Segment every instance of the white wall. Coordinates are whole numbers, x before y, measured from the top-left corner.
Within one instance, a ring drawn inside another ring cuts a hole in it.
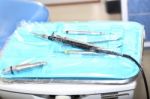
[[[50,13],[51,21],[81,21],[98,20],[119,20],[121,19],[121,15],[119,14],[111,14],[111,15],[106,12],[105,4],[105,0],[101,0],[101,2],[94,3],[90,3],[74,4],[63,5],[47,6],[48,10],[49,8]]]

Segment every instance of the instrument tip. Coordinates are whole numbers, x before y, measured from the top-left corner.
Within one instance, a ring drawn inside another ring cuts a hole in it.
[[[36,32],[31,32],[33,35],[44,38],[48,38],[48,35],[44,34],[34,33]]]
[[[7,69],[3,69],[1,73],[3,74],[7,74],[11,71],[10,68],[5,68]]]

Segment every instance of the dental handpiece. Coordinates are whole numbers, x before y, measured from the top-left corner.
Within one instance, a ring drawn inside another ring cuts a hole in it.
[[[54,33],[51,35],[41,34],[33,33],[34,35],[44,38],[48,39],[52,41],[55,41],[70,45],[74,47],[75,47],[88,51],[92,51],[96,53],[102,53],[114,55],[118,56],[122,56],[122,54],[112,51],[104,49],[101,48],[91,44],[87,43],[72,39],[65,37],[63,37],[59,35],[54,35]]]
[[[23,70],[32,68],[42,66],[48,63],[44,62],[36,62],[34,63],[27,63],[13,66],[8,67],[8,68],[3,69],[2,73],[5,74],[9,73],[14,74],[14,72],[21,71]]]

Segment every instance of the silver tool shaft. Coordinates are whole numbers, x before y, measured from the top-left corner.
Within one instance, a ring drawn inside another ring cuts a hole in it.
[[[85,31],[73,30],[66,30],[66,32],[65,30],[66,34],[79,35],[101,35],[105,34],[105,33],[93,31]]]
[[[9,68],[3,69],[2,73],[4,74],[11,73],[13,74],[15,71],[19,71],[31,68],[42,66],[48,63],[45,62],[37,62],[33,63],[29,63],[17,65],[8,67]]]
[[[92,51],[85,51],[73,50],[65,50],[64,53],[67,54],[75,54],[88,55],[97,55],[99,54]]]

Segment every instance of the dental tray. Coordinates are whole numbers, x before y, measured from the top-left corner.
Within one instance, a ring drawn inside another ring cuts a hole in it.
[[[19,80],[24,79],[29,80],[38,79],[44,79],[54,81],[68,81],[83,82],[81,81],[88,82],[93,81],[97,83],[106,83],[111,81],[115,83],[120,81],[123,83],[134,80],[139,73],[139,69],[136,64],[132,61],[128,59],[119,56],[115,56],[102,53],[98,54],[92,53],[84,53],[82,49],[77,48],[61,43],[41,38],[32,34],[34,33],[51,35],[53,32],[56,35],[58,35],[79,41],[93,44],[94,46],[98,46],[104,49],[117,52],[123,54],[127,54],[135,58],[140,64],[142,56],[143,40],[144,27],[141,24],[133,22],[112,22],[90,21],[88,22],[56,22],[38,23],[22,22],[20,26],[16,30],[9,38],[2,51],[1,50],[0,69],[0,77],[6,79],[15,79]],[[27,63],[39,62],[40,60],[48,63],[44,66],[32,68],[20,71],[14,72],[14,74],[9,73],[7,74],[3,74],[3,69],[20,64]]]

